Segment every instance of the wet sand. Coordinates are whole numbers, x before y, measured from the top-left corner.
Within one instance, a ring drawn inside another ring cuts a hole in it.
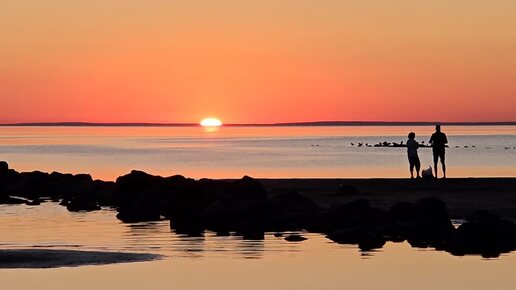
[[[105,252],[69,250],[33,249],[11,249],[7,250],[3,249],[0,252],[0,268],[46,268],[73,267],[89,265],[101,265],[117,263],[140,262],[158,259],[160,255],[135,253]]]
[[[344,203],[359,198],[365,198],[374,206],[386,208],[399,201],[408,201],[412,202],[425,197],[435,197],[444,201],[452,218],[463,219],[478,210],[485,209],[497,214],[505,218],[516,221],[516,178],[453,178],[432,180],[416,179],[389,179],[259,179],[266,187],[271,194],[296,191],[301,194],[312,199],[325,208],[337,203]]]

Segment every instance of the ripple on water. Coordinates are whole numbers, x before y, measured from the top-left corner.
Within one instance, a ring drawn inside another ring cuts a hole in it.
[[[112,251],[143,252],[154,253],[170,257],[211,257],[260,258],[266,253],[296,253],[300,251],[300,245],[296,243],[289,243],[281,237],[275,237],[273,233],[266,233],[264,240],[246,240],[241,236],[231,233],[227,236],[220,236],[213,232],[207,232],[203,235],[195,237],[177,234],[169,228],[169,221],[160,221],[125,224],[116,219],[116,212],[110,209],[105,209],[93,212],[68,212],[65,207],[60,206],[56,203],[47,202],[37,207],[28,207],[24,205],[0,205],[0,234],[2,238],[2,248],[8,249],[31,248],[76,249]],[[312,239],[323,239],[319,234],[302,233]]]

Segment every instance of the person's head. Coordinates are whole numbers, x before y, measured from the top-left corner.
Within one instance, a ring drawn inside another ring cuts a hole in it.
[[[441,124],[440,126],[439,124],[435,126],[435,128],[436,132],[440,132],[441,130]]]
[[[415,133],[414,132],[410,132],[408,135],[408,139],[414,139],[415,137]]]

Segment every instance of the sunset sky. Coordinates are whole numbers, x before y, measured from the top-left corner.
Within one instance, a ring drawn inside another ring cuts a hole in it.
[[[330,120],[435,121],[507,121],[516,119],[516,0],[475,1],[467,0],[444,1],[384,0],[356,1],[328,0],[249,1],[235,0],[121,1],[18,0],[0,2],[0,123],[74,121],[103,122],[197,122],[205,116],[216,116],[228,123],[261,123]]]

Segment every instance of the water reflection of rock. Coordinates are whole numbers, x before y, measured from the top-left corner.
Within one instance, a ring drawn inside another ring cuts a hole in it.
[[[189,257],[203,257],[203,253],[209,252],[209,255],[225,254],[226,253],[239,255],[243,257],[252,259],[261,258],[265,249],[264,240],[263,239],[254,239],[247,237],[245,238],[239,234],[235,233],[221,236],[217,233],[211,232],[181,234],[173,231],[176,235],[171,243],[171,245],[174,251],[185,253]]]
[[[190,257],[198,257],[196,258],[202,257],[205,250],[205,245],[206,239],[203,235],[199,235],[195,236],[184,234],[179,234],[169,243],[174,251],[180,253],[185,256]]]
[[[237,245],[237,252],[243,257],[247,259],[257,259],[262,257],[265,249],[264,240],[262,239],[255,240],[251,239],[241,239]]]

